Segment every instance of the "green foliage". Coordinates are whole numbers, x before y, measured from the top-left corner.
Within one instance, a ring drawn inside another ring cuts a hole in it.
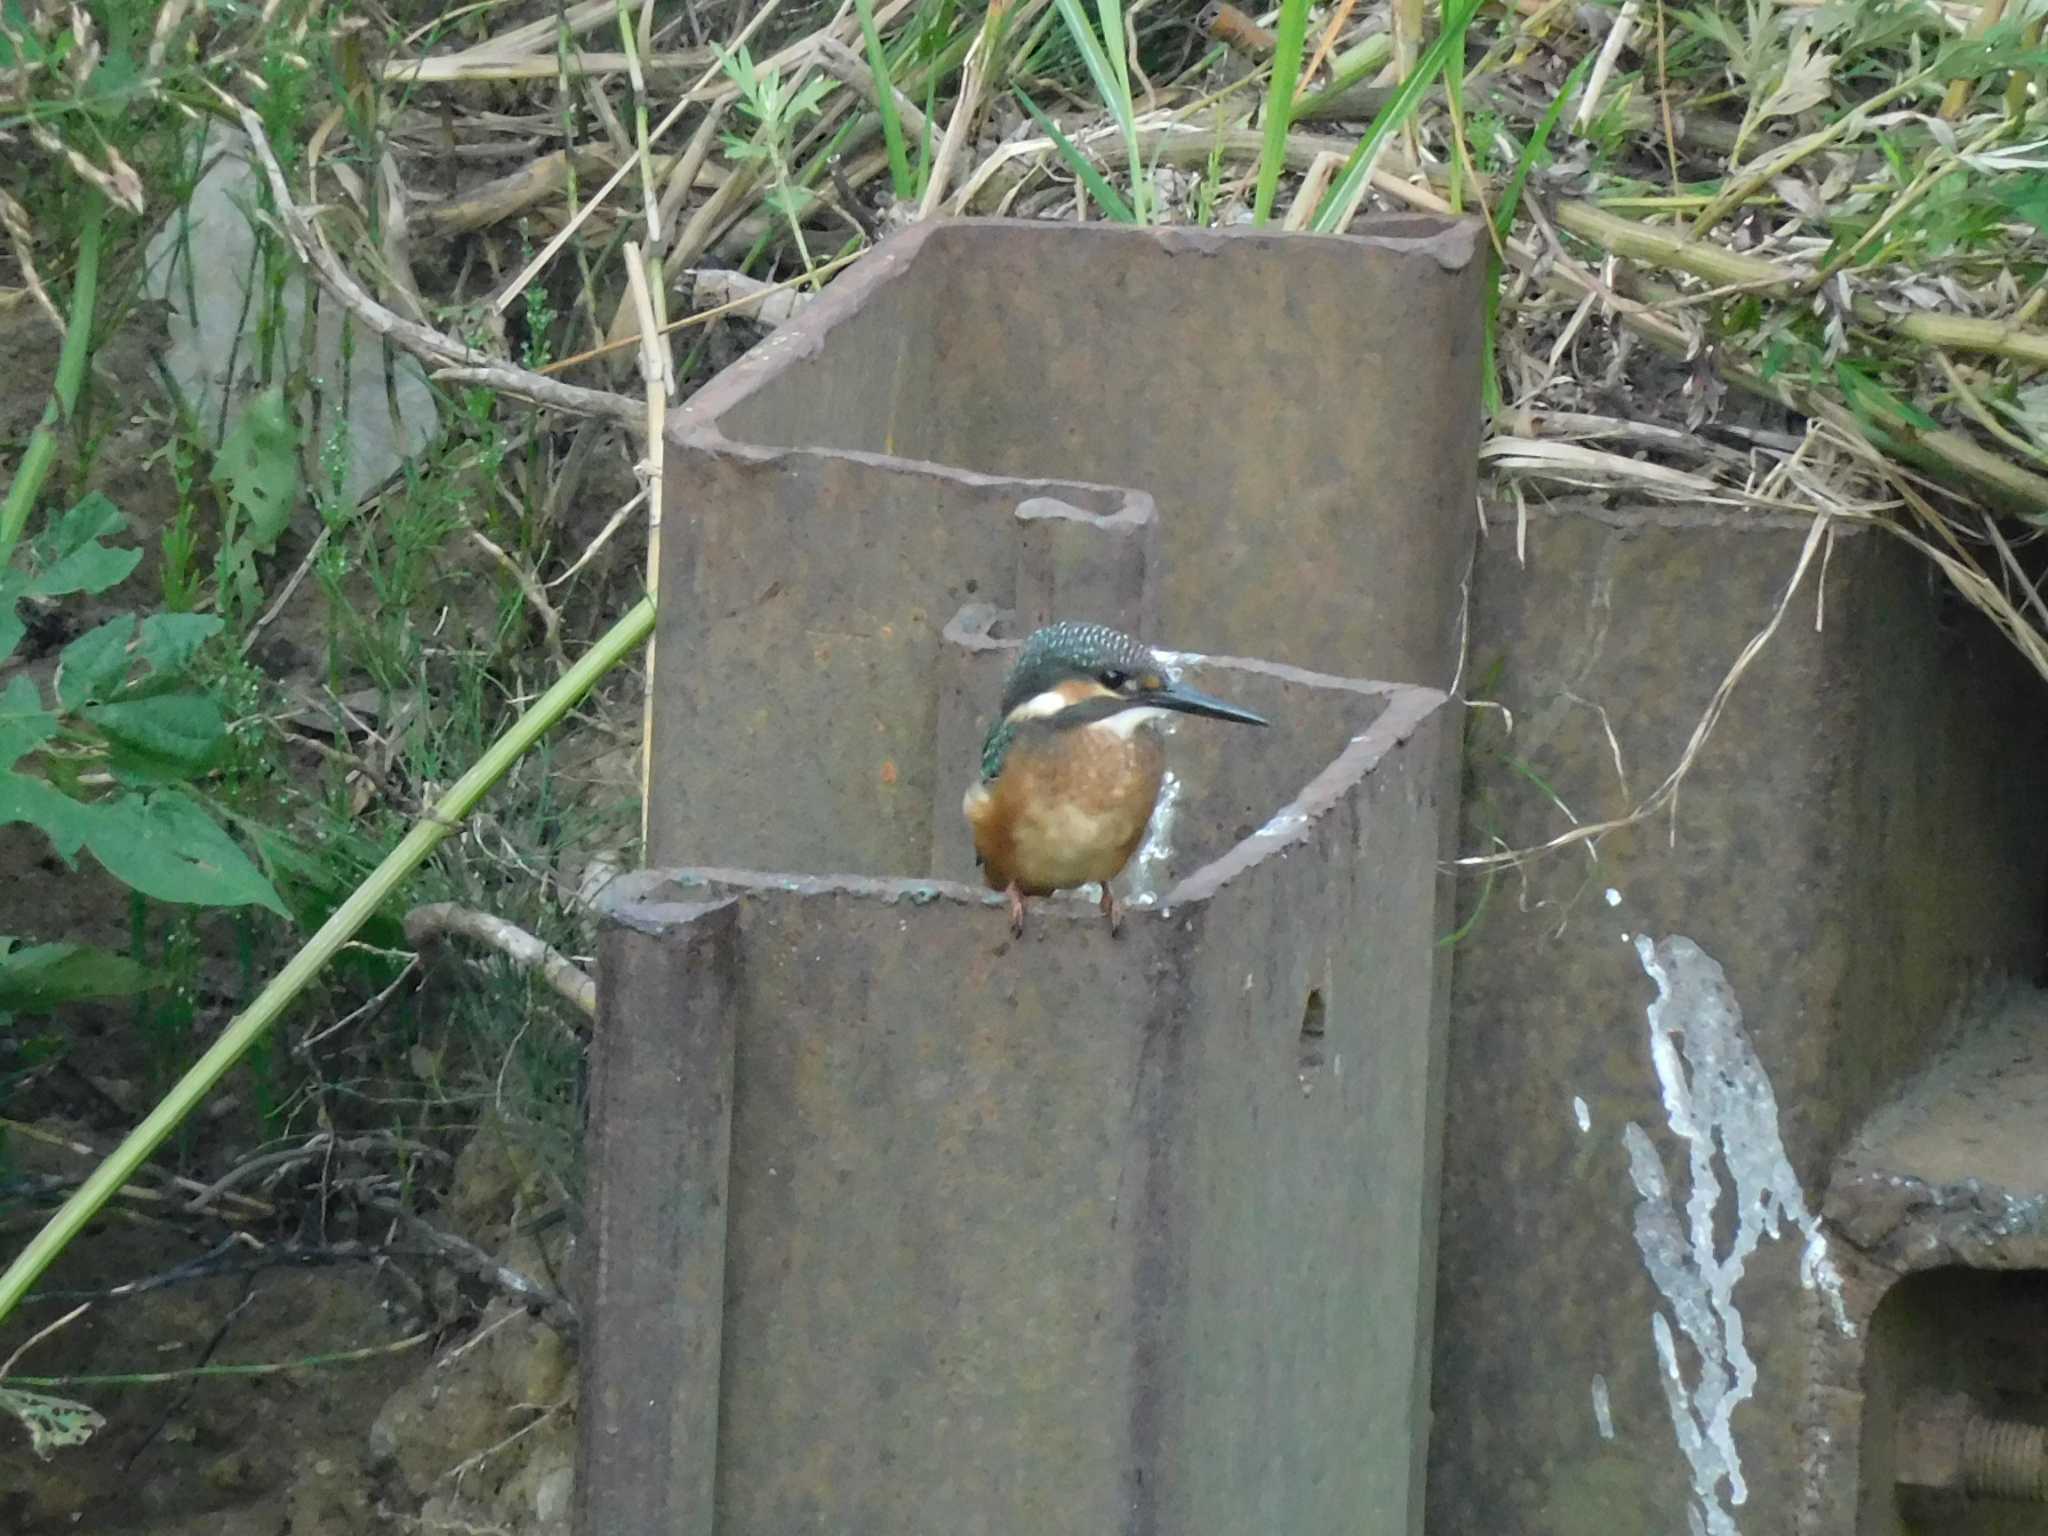
[[[815,268],[798,219],[809,198],[791,179],[790,159],[796,131],[804,119],[817,114],[833,83],[822,75],[803,83],[785,82],[775,69],[757,69],[745,45],[719,55],[722,68],[738,89],[740,110],[754,121],[755,131],[750,139],[727,133],[722,140],[734,162],[764,164],[771,183],[765,202],[784,215],[807,272]]]
[[[1454,50],[1463,49],[1465,33],[1479,9],[1480,0],[1446,0],[1441,33],[1416,63],[1416,67],[1376,115],[1317,208],[1309,226],[1315,233],[1335,232],[1357,200],[1379,144],[1415,110]]]
[[[1125,139],[1131,182],[1128,222],[1149,223],[1154,212],[1149,180],[1138,149],[1134,106],[1130,85],[1126,34],[1121,0],[1097,0],[1101,37],[1082,11],[1079,0],[1056,0],[1057,10],[1084,63],[1099,96],[1119,126]]]
[[[921,195],[929,163],[928,147],[915,174],[911,168],[901,115],[898,107],[894,72],[880,36],[875,18],[873,0],[855,0],[869,65],[877,86],[878,108],[895,196],[899,201],[910,202]]]
[[[83,1444],[106,1423],[104,1417],[89,1406],[69,1399],[0,1385],[0,1411],[14,1416],[29,1433],[34,1452],[46,1461],[55,1450]]]
[[[255,558],[271,551],[286,528],[300,485],[295,430],[281,385],[271,385],[249,401],[236,424],[220,445],[211,478],[222,494],[225,511],[215,579],[225,607],[242,619],[252,618],[263,597]]]
[[[222,622],[210,615],[120,613],[77,636],[60,653],[49,699],[25,671],[16,671],[0,695],[0,824],[23,822],[39,830],[68,865],[82,848],[132,889],[161,901],[204,906],[258,905],[283,916],[285,910],[272,886],[192,792],[227,742],[227,725],[215,700],[189,683],[194,661]],[[107,543],[125,521],[104,495],[82,498],[29,548],[27,568],[0,569],[0,663],[15,651],[28,632],[17,611],[23,602],[102,593],[128,578],[140,552]]]
[[[1302,64],[1308,12],[1308,0],[1283,0],[1264,122],[1253,209],[1254,223],[1263,226],[1268,222],[1285,158],[1286,139],[1291,126]]]
[[[46,1013],[59,1006],[76,1001],[131,995],[154,985],[156,973],[126,956],[89,945],[68,942],[23,945],[10,936],[0,935],[0,1025],[14,1013]]]
[[[1094,164],[1051,119],[1046,116],[1020,87],[1015,94],[1028,113],[1052,141],[1106,217],[1118,223],[1133,224],[1140,222],[1136,212],[1106,179]]]

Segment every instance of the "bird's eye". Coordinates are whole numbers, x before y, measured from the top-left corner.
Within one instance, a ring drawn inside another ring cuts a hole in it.
[[[1113,691],[1121,691],[1129,681],[1129,675],[1119,669],[1111,668],[1103,671],[1100,675],[1100,680],[1103,686]]]

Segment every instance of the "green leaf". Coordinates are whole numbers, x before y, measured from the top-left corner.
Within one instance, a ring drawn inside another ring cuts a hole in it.
[[[916,186],[910,167],[892,72],[874,17],[874,0],[855,0],[869,65],[877,87],[877,100],[894,193],[899,201],[907,201],[916,195]]]
[[[116,549],[94,541],[59,557],[29,579],[24,588],[25,596],[49,596],[102,592],[124,580],[141,560],[140,549]]]
[[[56,733],[57,718],[43,708],[40,694],[32,681],[25,675],[17,673],[0,696],[0,772],[9,769],[31,750]]]
[[[220,711],[211,699],[199,694],[181,693],[156,697],[128,699],[91,707],[83,717],[115,744],[144,759],[196,772],[207,766],[225,738],[226,726]]]
[[[107,1422],[101,1414],[86,1404],[41,1393],[0,1386],[0,1409],[18,1419],[30,1435],[33,1449],[40,1458],[47,1460],[55,1449],[83,1444]]]
[[[836,82],[828,77],[820,76],[809,80],[789,103],[788,114],[792,118],[816,113]]]
[[[1018,88],[1015,93],[1028,112],[1048,135],[1107,217],[1122,223],[1136,223],[1137,219],[1133,211],[1093,164],[1053,122],[1042,113],[1022,89]]]
[[[4,660],[13,653],[26,633],[26,627],[16,614],[12,597],[0,591],[0,662]]]
[[[73,640],[60,655],[56,694],[64,710],[73,712],[113,691],[125,676],[129,665],[127,646],[136,625],[133,614],[122,614]]]
[[[84,496],[34,542],[37,572],[25,578],[15,577],[7,581],[9,603],[13,595],[50,596],[102,591],[124,579],[141,559],[140,550],[113,550],[99,541],[104,537],[124,530],[126,520],[112,502],[99,492]]]
[[[2031,72],[2048,67],[2048,48],[2026,42],[2022,26],[2018,20],[1998,22],[1978,35],[1957,40],[1938,52],[1929,73],[1936,79],[1978,79],[2015,70]]]
[[[1134,112],[1120,48],[1114,66],[1077,0],[1056,0],[1057,8],[1074,43],[1081,54],[1101,100],[1113,113],[1125,137],[1133,182],[1132,214],[1125,222],[1144,222],[1145,196],[1142,161],[1137,148]],[[1100,0],[1107,22],[1116,0]]]
[[[1464,35],[1479,7],[1480,0],[1446,0],[1439,36],[1422,55],[1411,74],[1390,99],[1386,101],[1347,160],[1335,182],[1325,194],[1309,225],[1314,233],[1333,233],[1373,164],[1374,152],[1388,133],[1410,115],[1434,81],[1451,50],[1464,47]]]
[[[108,872],[142,894],[173,903],[226,907],[254,905],[289,916],[269,882],[227,834],[194,799],[178,790],[164,790],[147,797],[134,793],[99,805],[85,844]]]
[[[86,842],[97,807],[72,799],[43,780],[0,770],[0,827],[18,822],[34,826],[50,840],[57,855],[69,866],[80,848]]]
[[[1903,424],[1925,431],[1939,431],[1939,424],[1923,411],[1884,388],[1882,384],[1859,367],[1845,359],[1837,362],[1835,372],[1846,401],[1857,414],[1882,426]]]
[[[1308,9],[1307,0],[1282,0],[1254,198],[1253,219],[1258,227],[1267,224],[1285,159],[1285,148],[1302,66]]]
[[[1527,181],[1533,169],[1549,159],[1548,140],[1567,106],[1576,96],[1581,82],[1593,63],[1595,55],[1588,54],[1570,73],[1554,95],[1526,145],[1518,157],[1495,214],[1495,230],[1503,242],[1507,239]]]
[[[126,527],[125,519],[116,506],[102,493],[95,491],[83,496],[37,543],[52,560],[73,553],[92,541],[121,531]]]
[[[259,550],[269,550],[286,527],[298,487],[296,434],[281,386],[273,385],[252,399],[222,444],[213,471],[213,481],[224,486],[231,502],[247,519],[247,543]]]
[[[36,1013],[44,1013],[61,1004],[84,999],[131,995],[156,984],[157,973],[127,957],[107,950],[76,943],[52,943],[13,949],[13,940],[0,937],[0,1009]]]
[[[142,620],[138,650],[143,661],[158,675],[172,675],[185,669],[201,646],[224,627],[222,619],[215,615],[186,613],[161,613]]]
[[[2032,225],[2044,234],[2048,234],[2048,174],[2033,172],[1993,180],[1990,189],[1992,194],[2011,214]],[[0,656],[5,654],[5,646],[0,644]]]

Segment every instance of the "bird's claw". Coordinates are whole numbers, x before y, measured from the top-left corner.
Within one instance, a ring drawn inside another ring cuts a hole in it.
[[[1107,918],[1112,937],[1118,934],[1123,916],[1123,905],[1115,896],[1109,884],[1105,881],[1102,885],[1101,909]]]
[[[1023,895],[1016,885],[1012,884],[1007,889],[1006,893],[1009,901],[1010,927],[1013,937],[1019,939],[1023,936],[1025,923],[1025,907]]]

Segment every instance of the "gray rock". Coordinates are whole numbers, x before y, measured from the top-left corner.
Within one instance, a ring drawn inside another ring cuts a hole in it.
[[[167,367],[213,444],[224,440],[260,388],[299,369],[313,382],[315,421],[308,470],[324,477],[323,453],[338,431],[346,431],[341,496],[350,503],[372,491],[438,436],[438,412],[423,370],[414,359],[396,354],[323,291],[315,297],[311,364],[304,363],[308,277],[294,266],[283,279],[274,329],[262,324],[267,288],[263,262],[289,259],[275,241],[265,251],[250,215],[263,205],[247,139],[237,131],[215,124],[204,146],[204,170],[187,205],[168,218],[147,247],[146,292],[169,305]]]

